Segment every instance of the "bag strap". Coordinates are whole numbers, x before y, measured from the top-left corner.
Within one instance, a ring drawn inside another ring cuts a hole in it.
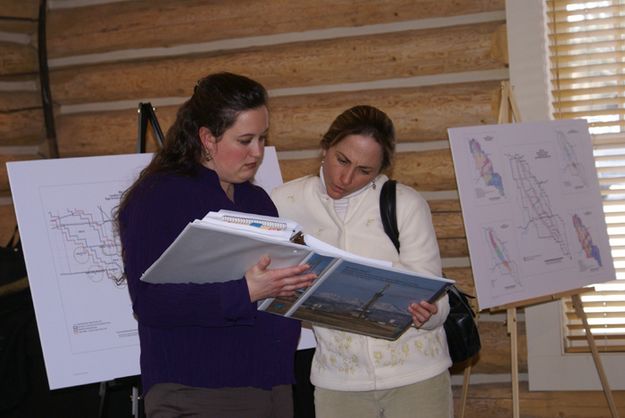
[[[388,179],[383,185],[380,196],[380,210],[381,218],[384,230],[395,246],[399,254],[400,251],[399,231],[397,223],[396,208],[396,181]],[[467,297],[473,298],[474,297],[463,293]]]
[[[447,288],[448,293],[452,293],[456,295],[457,301],[463,305],[467,311],[471,313],[472,317],[476,318],[476,314],[470,304],[468,299],[475,299],[475,296],[470,295],[464,292],[463,292],[454,285],[452,285]]]
[[[384,230],[393,243],[398,253],[400,252],[399,230],[398,229],[396,211],[396,181],[388,179],[383,185],[380,196],[380,210],[381,218]]]

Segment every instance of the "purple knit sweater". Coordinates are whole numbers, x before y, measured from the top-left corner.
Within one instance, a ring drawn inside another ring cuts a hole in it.
[[[140,276],[166,249],[189,222],[203,217],[207,212],[226,209],[272,216],[277,216],[276,208],[262,189],[249,183],[235,184],[234,203],[227,198],[214,171],[198,165],[195,176],[187,177],[171,174],[157,174],[142,182],[120,214],[120,229],[125,261],[125,270],[134,311],[138,321],[141,352],[140,360],[143,388],[143,393],[147,393],[152,385],[159,383],[177,383],[190,386],[211,388],[248,386],[267,389],[280,384],[293,383],[293,361],[300,330],[300,322],[259,311],[250,301],[246,280],[234,276],[231,281],[217,284],[151,284],[140,281]]]

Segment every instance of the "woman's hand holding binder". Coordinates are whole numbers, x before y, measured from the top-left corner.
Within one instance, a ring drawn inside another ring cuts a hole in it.
[[[269,268],[271,261],[270,257],[265,255],[261,257],[257,264],[246,271],[245,278],[247,282],[250,299],[253,302],[272,297],[279,297],[292,296],[297,289],[309,287],[317,276],[313,273],[305,273],[310,269],[310,265],[304,264],[284,268],[272,269]]]

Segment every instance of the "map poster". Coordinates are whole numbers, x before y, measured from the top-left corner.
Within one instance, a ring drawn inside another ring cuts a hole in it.
[[[123,271],[119,238],[113,226],[114,213],[121,196],[151,159],[151,153],[95,157],[54,159],[7,163],[12,194],[25,256],[29,281],[50,389],[54,389],[109,380],[139,374],[139,345],[137,329],[126,284],[119,280]],[[256,182],[268,191],[282,183],[275,148],[267,146],[264,160],[256,176]]]
[[[490,308],[563,292],[592,284],[615,280],[615,275],[593,155],[591,138],[585,120],[560,120],[546,122],[491,125],[448,129],[449,137],[462,210],[473,274],[480,309]]]

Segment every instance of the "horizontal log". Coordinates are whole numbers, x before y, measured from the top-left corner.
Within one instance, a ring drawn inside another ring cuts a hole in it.
[[[16,33],[23,34],[27,34],[36,35],[37,29],[37,23],[33,21],[19,20],[4,20],[0,18],[0,32]]]
[[[519,408],[522,418],[551,418],[555,417],[582,418],[610,417],[611,415],[604,393],[600,391],[529,391],[527,382],[519,382]],[[473,418],[512,417],[512,391],[510,383],[473,384],[469,386],[465,418]],[[613,391],[613,397],[620,417],[625,414],[625,391]],[[462,386],[453,386],[454,410],[459,412]]]
[[[30,74],[20,74],[10,75],[4,76],[0,75],[0,81],[8,83],[24,83],[25,86],[34,86],[33,81],[34,77],[37,77],[37,74],[32,73]],[[21,91],[25,90],[20,88],[20,92]],[[36,83],[38,86],[38,80]]]
[[[138,125],[138,113],[134,108],[120,111],[96,112],[57,116],[55,120],[60,156],[67,157],[125,154],[136,152]],[[164,133],[174,123],[177,107],[170,106],[157,109],[156,113],[159,124]],[[150,135],[147,143],[150,147],[150,151],[154,149],[154,142],[150,129]]]
[[[217,71],[229,71],[251,76],[262,83],[269,89],[370,81],[374,80],[505,68],[507,64],[496,47],[503,22],[484,23],[434,29],[419,30],[306,42],[301,42],[235,51],[205,53],[187,56],[73,67],[54,70],[51,75],[52,95],[60,104],[70,104],[156,97],[187,97],[196,81],[207,74]]]
[[[38,16],[38,10],[39,0],[2,0],[2,7],[0,10],[0,18],[36,19]]]
[[[442,257],[467,257],[469,254],[460,205],[460,200],[432,200],[428,201],[437,233],[439,248]],[[444,225],[447,221],[451,221],[451,225]]]
[[[477,83],[463,83],[413,88],[404,88],[279,97],[273,97],[270,101],[270,144],[276,146],[277,151],[318,149],[320,139],[334,118],[346,109],[358,104],[371,104],[385,111],[395,123],[397,142],[446,140],[448,127],[496,123],[500,82],[482,82]],[[62,115],[57,117],[57,131],[61,154],[65,156],[78,156],[127,153],[132,152],[137,130],[137,121],[135,109],[130,110]],[[173,123],[178,106],[158,107],[156,114],[162,129],[166,131]],[[97,125],[105,129],[94,129]]]
[[[38,70],[37,50],[30,45],[19,44],[7,42],[0,42],[0,76],[4,76],[18,74],[27,74],[36,73]]]
[[[432,213],[439,212],[460,212],[461,208],[459,199],[444,199],[440,200],[432,200],[428,201],[429,206]]]
[[[496,123],[497,117],[500,87],[500,82],[490,82],[450,84],[413,88],[403,88],[361,91],[357,92],[321,94],[271,98],[271,141],[281,150],[316,149],[322,136],[336,117],[345,110],[355,105],[368,104],[377,107],[387,113],[393,121],[396,128],[397,142],[431,141],[447,139],[447,129],[451,127]]]
[[[307,175],[314,175],[319,173],[321,158],[310,159],[303,159],[283,160],[279,161],[281,171],[284,183],[288,181]]]
[[[440,239],[459,238],[464,239],[466,236],[461,214],[460,212],[452,213],[454,212],[449,212],[445,213],[432,213],[432,221],[438,238]]]
[[[16,218],[13,204],[2,204],[0,207],[0,245],[5,246],[10,239],[14,231],[16,224]]]
[[[466,239],[459,238],[451,239],[445,239],[439,238],[438,243],[441,257],[465,257],[469,255],[467,243]]]
[[[19,110],[38,108],[42,106],[40,93],[35,91],[0,91],[0,113],[4,113]]]
[[[22,110],[11,112],[0,112],[0,146],[14,145],[17,139],[21,141],[26,138],[34,139],[39,138],[43,138],[45,134],[45,129],[42,108],[36,108],[34,109]]]
[[[165,0],[143,0],[138,1],[51,10],[48,15],[48,49],[51,57],[58,57],[139,48],[166,47],[179,44],[190,44],[202,42],[340,27],[352,27],[438,17],[504,10],[504,0],[413,0],[361,1],[356,8],[352,0],[272,1],[238,0],[235,8],[229,2],[213,2],[209,4],[200,0],[177,2]]]
[[[0,146],[39,146],[44,139],[45,134],[45,129],[41,98],[39,91],[21,91],[0,91]],[[31,75],[23,79],[14,81],[33,81]],[[16,78],[23,78],[23,76],[15,77]]]
[[[453,190],[457,189],[453,164],[450,149],[442,149],[429,151],[397,153],[392,170],[393,177],[405,184],[422,191],[432,191]]]
[[[47,155],[48,149],[46,138],[42,135],[27,135],[29,136],[17,137],[11,138],[3,140],[0,144],[0,151],[3,147],[7,147],[14,149],[15,147],[20,148],[19,152],[25,152],[42,153],[42,155]],[[8,152],[5,148],[2,152]]]

